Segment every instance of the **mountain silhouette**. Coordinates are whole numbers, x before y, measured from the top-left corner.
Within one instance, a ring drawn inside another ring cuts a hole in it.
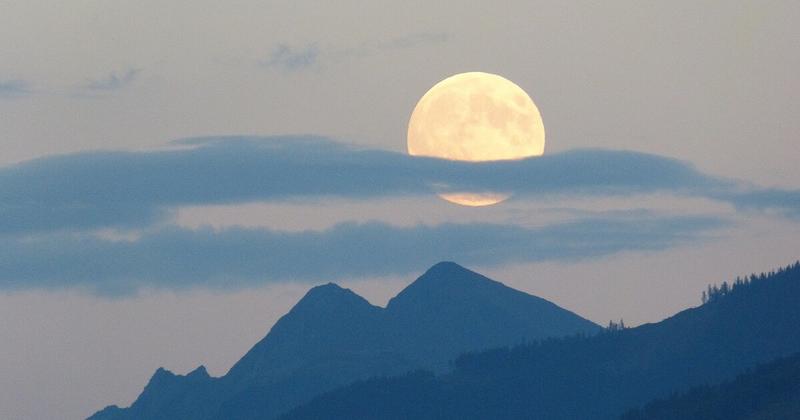
[[[622,420],[670,420],[674,419],[691,420],[787,420],[800,419],[800,352],[790,357],[780,359],[738,376],[735,380],[712,386],[697,387],[683,394],[673,396],[668,399],[651,402],[641,409],[632,410],[622,416]]]
[[[534,337],[544,338],[580,332],[595,332],[599,330],[595,325],[548,301],[519,291],[466,269],[452,262],[443,262],[433,266],[422,276],[389,301],[386,312],[389,318],[390,330],[395,332],[393,339],[404,353],[413,358],[415,368],[432,366],[438,370],[445,369],[449,360],[467,349],[474,350],[513,344],[520,344]]]
[[[395,375],[422,368],[445,373],[454,358],[464,352],[558,336],[598,333],[599,326],[545,300],[510,288],[451,262],[443,262],[435,265],[390,301],[386,308],[375,306],[353,292],[332,283],[312,288],[285,316],[222,377],[213,379],[201,368],[185,376],[158,369],[142,393],[128,409],[110,406],[94,414],[92,420],[115,419],[269,419],[336,387],[369,377]]]
[[[358,382],[327,393],[289,412],[282,419],[295,420],[328,418],[365,419],[600,419],[616,419],[626,410],[695,386],[723,381],[757,365],[800,351],[800,262],[770,275],[753,276],[747,281],[738,280],[732,288],[728,283],[711,289],[703,306],[686,310],[660,322],[627,329],[614,329],[594,336],[551,339],[537,343],[461,355],[450,373],[437,376],[430,372],[416,372],[401,376],[378,378]]]

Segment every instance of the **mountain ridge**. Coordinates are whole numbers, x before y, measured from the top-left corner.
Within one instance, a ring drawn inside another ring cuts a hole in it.
[[[461,352],[557,335],[590,334],[601,330],[596,324],[545,300],[511,288],[451,262],[442,262],[433,266],[392,299],[385,308],[373,305],[354,292],[333,283],[312,287],[223,377],[213,378],[199,368],[187,375],[175,375],[163,369],[158,370],[138,399],[128,409],[110,406],[92,416],[91,420],[141,418],[244,419],[273,417],[318,394],[358,379],[396,374],[420,368],[444,371],[449,368],[449,362]],[[159,393],[153,389],[163,387]]]
[[[603,420],[616,418],[626,410],[693,386],[725,380],[759,364],[800,351],[800,336],[796,333],[800,324],[800,262],[768,275],[764,274],[717,289],[703,305],[682,311],[662,321],[633,328],[612,330],[594,336],[551,339],[529,344],[464,354],[457,359],[453,370],[444,375],[420,374],[371,379],[354,383],[323,394],[285,414],[283,420],[307,420],[325,412],[325,418],[372,419],[498,419],[541,418],[550,420],[593,419]]]
[[[800,418],[800,353],[796,353],[788,357],[781,358],[745,371],[734,379],[711,385],[695,387],[684,393],[673,395],[666,399],[657,399],[640,408],[633,409],[624,414],[620,420],[669,420],[673,419],[692,420],[722,419],[727,420],[758,420],[795,419]]]

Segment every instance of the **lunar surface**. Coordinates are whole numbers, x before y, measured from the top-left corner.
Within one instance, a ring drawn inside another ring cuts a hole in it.
[[[448,77],[435,85],[420,99],[412,113],[408,128],[408,152],[412,155],[466,161],[491,161],[526,158],[543,155],[545,142],[544,126],[538,109],[526,92],[514,83],[498,75],[479,72],[469,72]],[[510,195],[488,191],[473,191],[441,193],[441,197],[453,203],[470,206],[484,206],[498,203],[507,199]]]

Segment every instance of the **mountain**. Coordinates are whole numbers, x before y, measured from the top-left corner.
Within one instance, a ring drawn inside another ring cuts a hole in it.
[[[386,308],[374,306],[353,292],[331,283],[313,288],[223,377],[213,379],[201,368],[185,376],[173,374],[161,368],[156,372],[139,397],[128,409],[110,406],[92,416],[91,420],[150,419],[269,419],[336,387],[369,377],[395,375],[421,368],[442,372],[449,370],[451,361],[462,352],[527,342],[548,337],[596,333],[602,330],[599,326],[545,300],[510,288],[451,262],[444,262],[435,265],[390,301]]]
[[[209,398],[213,398],[215,391],[215,378],[210,377],[202,365],[187,375],[176,375],[162,368],[157,370],[134,404],[136,408],[132,410],[110,406],[90,417],[94,420],[119,419],[137,419],[166,420],[175,418],[185,412],[190,412],[197,416],[211,416],[213,408],[205,403]]]
[[[800,419],[800,352],[790,357],[778,359],[739,376],[734,381],[727,381],[714,386],[697,387],[680,395],[674,395],[668,399],[651,402],[641,409],[632,410],[622,416],[622,420],[671,420],[675,419],[692,420],[787,420]]]
[[[536,343],[463,355],[457,359],[452,372],[437,376],[429,372],[415,372],[407,375],[361,381],[325,394],[289,412],[282,419],[293,420],[338,418],[357,419],[577,419],[615,419],[628,409],[691,387],[725,380],[759,364],[800,351],[800,262],[775,273],[738,281],[732,287],[727,284],[710,289],[709,299],[702,306],[683,311],[663,321],[634,328],[611,330],[594,336],[551,339]]]
[[[414,367],[430,367],[444,370],[455,356],[465,351],[522,343],[537,338],[571,335],[577,333],[594,333],[600,330],[596,325],[546,300],[518,291],[450,262],[443,262],[434,266],[418,279],[389,301],[386,312],[388,317],[389,330],[394,332],[393,341],[399,350],[410,357]]]

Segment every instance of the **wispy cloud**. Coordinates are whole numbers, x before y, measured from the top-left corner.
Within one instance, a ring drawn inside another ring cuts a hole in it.
[[[316,65],[320,55],[320,51],[314,43],[301,48],[297,49],[286,44],[280,44],[274,48],[266,59],[260,62],[261,66],[268,68],[277,68],[286,71],[295,71],[305,69]]]
[[[34,94],[47,95],[84,96],[89,96],[107,93],[125,88],[135,82],[141,73],[141,69],[135,68],[130,68],[122,71],[114,71],[99,79],[90,79],[79,85],[70,87],[42,88],[34,89],[31,83],[27,80],[21,79],[0,80],[0,100],[5,99],[14,99]]]
[[[89,80],[81,86],[81,89],[88,92],[96,92],[112,91],[124,88],[134,82],[140,74],[141,69],[135,68],[131,68],[120,72],[115,71],[110,73],[105,77],[98,79]]]
[[[184,148],[146,152],[95,152],[42,158],[0,169],[0,233],[17,234],[63,230],[145,227],[169,221],[170,210],[181,206],[279,201],[297,198],[343,197],[357,199],[430,194],[449,191],[498,192],[531,197],[575,196],[594,197],[657,193],[697,196],[730,203],[742,209],[776,210],[788,215],[800,213],[797,190],[764,190],[703,174],[685,162],[649,154],[625,151],[579,150],[514,161],[470,163],[409,156],[405,154],[385,151],[356,149],[318,137],[284,137],[262,138],[231,137],[188,140],[180,143]]]
[[[316,67],[326,62],[338,62],[350,59],[366,57],[389,51],[407,49],[425,45],[441,43],[447,41],[448,37],[446,33],[417,33],[377,42],[367,42],[354,47],[338,48],[334,47],[326,48],[320,48],[318,43],[312,43],[298,47],[287,44],[280,44],[271,50],[268,56],[258,63],[265,68],[275,68],[287,71],[297,71]]]
[[[11,80],[0,80],[0,99],[12,99],[31,94],[33,91],[29,82],[19,79],[15,79]]]
[[[194,287],[233,289],[280,281],[329,281],[357,277],[408,274],[442,260],[454,260],[478,266],[491,266],[508,263],[581,259],[599,257],[626,251],[659,250],[702,238],[711,230],[725,225],[724,221],[711,217],[662,217],[647,214],[636,217],[591,218],[539,228],[492,224],[447,224],[434,226],[396,227],[379,223],[345,223],[323,231],[289,232],[262,229],[192,230],[170,227],[153,230],[132,241],[110,240],[88,234],[60,234],[29,238],[0,237],[0,290],[79,287],[103,294],[128,294],[145,287],[175,289]]]
[[[374,50],[389,50],[411,48],[424,45],[436,44],[446,42],[449,38],[448,34],[441,32],[421,32],[391,39],[374,44]]]

